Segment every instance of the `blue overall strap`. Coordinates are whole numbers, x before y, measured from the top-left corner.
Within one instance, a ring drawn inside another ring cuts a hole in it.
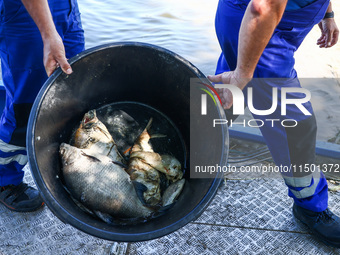
[[[272,88],[278,88],[278,107],[272,115],[262,116],[253,114],[254,118],[265,123],[260,128],[264,138],[277,166],[288,166],[297,164],[314,164],[315,154],[316,124],[312,108],[309,102],[302,104],[313,116],[304,115],[297,107],[288,104],[287,115],[283,116],[281,112],[281,87],[301,88],[301,86],[294,68],[294,54],[307,34],[323,17],[329,4],[329,0],[318,0],[313,3],[296,11],[285,12],[280,23],[275,30],[257,65],[254,75],[255,79],[249,83],[244,91],[245,98],[247,98],[247,88],[252,87],[253,108],[260,110],[270,109],[272,105]],[[245,0],[220,0],[215,21],[216,32],[223,54],[218,61],[217,73],[236,69],[237,57],[239,28],[246,8],[249,1]],[[300,178],[292,182],[287,179],[284,180],[289,188],[289,194],[298,205],[313,211],[322,211],[327,208],[327,184],[322,173],[318,175],[308,172],[298,175],[292,172],[282,174],[284,178]],[[279,124],[284,119],[292,119],[298,122],[297,128],[286,128]],[[295,100],[305,96],[299,93],[288,93],[287,97]],[[274,125],[265,119],[279,119]]]

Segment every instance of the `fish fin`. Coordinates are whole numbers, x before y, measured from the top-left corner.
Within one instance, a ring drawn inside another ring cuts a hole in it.
[[[149,136],[151,137],[149,138],[163,138],[167,136],[163,134],[154,134]],[[153,118],[151,117],[144,130],[149,131],[150,128],[153,120]]]
[[[174,204],[174,203],[182,192],[185,184],[185,179],[181,179],[173,183],[164,191],[162,199],[162,205],[166,206],[169,205]],[[171,194],[176,196],[173,197],[168,195]]]
[[[167,137],[167,135],[161,134],[154,134],[150,135],[150,137],[151,139],[156,138],[163,138]]]
[[[168,179],[164,173],[160,172],[159,171],[160,179],[160,185],[161,195],[163,196],[165,190],[169,187],[170,183]]]
[[[137,196],[141,202],[144,206],[147,206],[147,204],[144,198],[143,194],[147,189],[147,187],[143,184],[137,181],[135,181],[133,180],[132,182],[134,186]]]
[[[126,173],[128,173],[130,176],[130,180],[132,181],[136,178],[137,178],[136,174],[132,174],[137,171],[138,170],[136,170],[132,168],[127,168],[125,169]]]
[[[145,128],[145,130],[149,130],[152,124],[153,118],[151,117],[147,124]]]
[[[158,216],[163,214],[167,212],[170,208],[174,206],[175,202],[174,202],[170,204],[165,206],[160,207],[157,211],[157,214]]]
[[[112,163],[120,166],[123,168],[127,168],[127,164],[126,166],[124,163],[116,161],[112,161]]]
[[[81,150],[81,154],[84,156],[88,157],[89,159],[90,160],[94,162],[101,162],[101,160],[93,156],[89,155],[82,151]]]

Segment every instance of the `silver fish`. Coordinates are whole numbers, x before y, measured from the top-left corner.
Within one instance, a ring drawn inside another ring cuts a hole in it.
[[[148,131],[152,122],[151,118],[147,126],[141,134],[136,140],[136,141],[130,152],[130,158],[127,171],[134,183],[137,193],[142,201],[149,205],[157,205],[161,203],[160,172],[165,174],[167,179],[173,182],[175,182],[183,178],[183,174],[180,162],[175,158],[169,155],[160,155],[154,151],[150,142],[150,138],[155,138],[164,137],[164,135],[150,135]]]
[[[175,201],[178,197],[182,191],[184,187],[185,181],[185,179],[181,179],[181,180],[175,182],[170,185],[165,191],[162,197],[162,206],[165,206],[163,207],[170,205],[175,202]]]
[[[117,147],[111,135],[104,124],[97,118],[96,114],[96,110],[91,110],[85,114],[81,122],[79,127],[74,134],[71,144],[78,148],[91,150],[90,155],[96,156],[97,155],[105,155],[109,157],[116,162],[124,162],[123,158],[119,152]]]
[[[172,181],[170,182],[175,182],[183,178],[183,173],[181,169],[181,164],[175,157],[168,155],[160,155],[157,153],[153,152],[137,151],[133,152],[132,152],[130,157],[137,158],[145,162],[153,168],[165,174],[168,180]]]
[[[127,172],[130,174],[130,177],[133,182],[135,186],[136,191],[139,197],[143,203],[153,206],[158,205],[161,201],[160,179],[160,175],[158,171],[149,165],[148,162],[144,161],[137,157],[132,156],[137,152],[146,152],[155,154],[149,141],[151,137],[148,132],[152,122],[151,118],[147,126],[144,130],[136,140],[131,150],[129,159]]]
[[[153,210],[143,205],[137,195],[129,176],[120,165],[113,163],[110,157],[99,155],[94,156],[90,154],[93,150],[84,149],[80,149],[70,145],[63,143],[60,146],[60,153],[62,161],[62,169],[65,182],[67,188],[73,197],[80,202],[87,208],[101,213],[124,218],[147,217],[153,213]]]

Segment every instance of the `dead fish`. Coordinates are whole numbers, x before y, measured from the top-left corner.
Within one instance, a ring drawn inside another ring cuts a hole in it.
[[[125,218],[148,217],[155,211],[143,205],[137,195],[129,176],[120,165],[113,163],[110,157],[99,155],[94,156],[89,154],[92,150],[84,149],[80,149],[70,145],[63,143],[60,146],[60,153],[62,161],[62,169],[65,182],[67,188],[74,198],[83,204],[87,208],[91,210],[118,217]]]
[[[160,138],[166,136],[158,134],[154,135],[149,135],[148,130],[152,123],[152,118],[151,118],[145,129],[137,139],[134,145],[131,150],[130,155],[130,163],[132,159],[138,159],[149,165],[153,168],[165,174],[168,179],[172,182],[175,182],[183,177],[183,173],[181,169],[181,164],[176,158],[169,155],[160,155],[154,151],[150,142],[150,138]]]
[[[140,159],[141,160],[149,165],[153,168],[165,174],[168,180],[172,181],[170,182],[175,182],[183,178],[183,173],[181,169],[181,164],[175,157],[168,155],[159,155],[158,153],[152,152],[137,151],[137,152],[132,152],[130,158]]]
[[[170,185],[165,191],[162,197],[162,206],[164,207],[173,204],[178,197],[181,193],[184,187],[185,181],[185,179],[181,179],[181,180],[175,182]]]
[[[158,167],[160,168],[154,167],[158,170],[166,174],[166,175],[170,181],[175,182],[183,178],[183,172],[181,168],[181,163],[174,157],[170,155],[161,155],[163,167]]]
[[[141,133],[143,130],[138,123],[135,119],[126,112],[122,110],[118,110],[110,105],[108,106],[104,106],[96,110],[97,116],[104,124],[107,128],[115,142],[119,150],[122,154],[130,148],[134,143],[136,139]]]
[[[139,151],[150,152],[154,152],[154,151],[151,144],[149,142],[151,138],[158,138],[165,137],[165,135],[156,134],[156,135],[151,136],[148,131],[150,129],[152,122],[153,119],[151,118],[143,131],[138,137],[135,142],[131,150],[131,154],[132,153]]]
[[[134,157],[129,163],[127,172],[130,173],[130,177],[135,187],[137,193],[142,202],[148,205],[155,206],[159,204],[161,200],[160,177],[160,175],[158,171],[142,161]]]
[[[132,180],[135,187],[137,193],[141,201],[145,204],[153,206],[160,204],[161,200],[160,175],[158,171],[152,167],[146,162],[142,161],[140,158],[132,156],[134,152],[145,151],[149,153],[154,153],[151,144],[148,143],[151,137],[147,131],[150,127],[152,122],[151,118],[146,127],[137,139],[131,150],[129,162],[127,171],[130,175],[131,180]]]
[[[96,114],[96,110],[91,110],[85,114],[81,122],[79,127],[74,134],[71,144],[78,148],[91,150],[90,155],[105,155],[109,157],[114,161],[119,162],[124,162],[123,158],[119,152],[117,147],[111,135],[104,124],[97,118]]]
[[[140,197],[141,201],[149,205],[158,205],[161,201],[160,175],[157,171],[164,173],[167,179],[173,182],[177,181],[183,177],[183,173],[181,170],[181,163],[175,158],[168,155],[161,156],[157,153],[153,151],[152,145],[150,143],[150,138],[163,137],[165,135],[150,135],[148,131],[152,122],[152,118],[151,118],[145,129],[137,139],[131,150],[127,173],[130,173],[131,180],[133,180],[137,193]]]

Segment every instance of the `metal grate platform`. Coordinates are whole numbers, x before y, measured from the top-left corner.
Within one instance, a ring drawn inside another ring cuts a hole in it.
[[[229,254],[340,254],[340,250],[328,247],[316,240],[308,231],[306,227],[295,221],[291,213],[292,199],[288,198],[286,185],[279,179],[255,179],[251,180],[227,180],[227,185],[220,188],[217,195],[212,203],[202,215],[194,222],[169,236],[147,242],[130,244],[128,248],[128,254]],[[329,204],[334,213],[340,214],[340,197],[338,193],[331,193]]]
[[[8,210],[0,204],[0,244],[0,255],[16,254],[20,255],[31,254],[37,255],[44,254],[73,254],[139,254],[143,255],[156,254],[274,254],[340,254],[340,249],[328,247],[321,243],[311,235],[305,227],[294,219],[291,212],[292,200],[287,195],[287,189],[282,180],[275,178],[264,178],[258,179],[254,178],[249,180],[227,180],[225,185],[220,188],[212,203],[202,215],[196,221],[169,235],[161,238],[145,242],[129,243],[116,243],[96,238],[81,232],[71,226],[66,225],[56,218],[46,206],[37,212],[29,213],[16,213]],[[330,192],[329,208],[340,216],[340,192]],[[26,171],[25,181],[35,186],[27,166]],[[121,250],[117,253],[113,253],[117,247]]]
[[[19,213],[10,211],[0,203],[0,255],[21,255],[32,254],[37,255],[56,254],[64,255],[97,254],[95,255],[109,254],[112,242],[96,238],[79,231],[71,226],[63,223],[57,218],[53,214],[46,206],[36,212],[26,213]],[[31,184],[29,185],[35,186],[33,179],[27,166],[26,165],[24,182]]]

